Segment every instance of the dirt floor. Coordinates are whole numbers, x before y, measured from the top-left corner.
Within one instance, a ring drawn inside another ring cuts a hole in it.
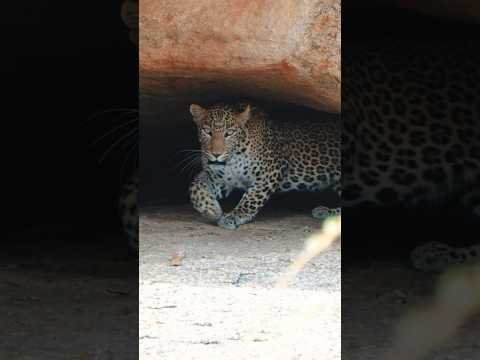
[[[305,212],[297,212],[293,215],[287,211],[274,212],[271,208],[260,215],[255,222],[234,231],[225,230],[205,222],[188,206],[145,209],[141,217],[140,295],[140,359],[325,359],[345,359],[350,360],[383,359],[385,351],[391,346],[395,325],[411,308],[430,300],[437,275],[418,272],[403,262],[360,261],[341,270],[341,247],[338,243],[308,265],[289,289],[284,290],[271,288],[299,252],[310,233],[318,228],[318,223]],[[478,315],[462,327],[456,336],[426,359],[480,359],[480,323]],[[406,348],[405,360],[409,353]]]
[[[346,267],[342,268],[342,360],[356,360],[383,359],[385,351],[391,346],[395,324],[401,319],[412,309],[416,309],[420,306],[432,306],[432,292],[437,283],[438,275],[422,273],[390,262],[381,263],[377,262],[362,266]],[[471,317],[449,341],[425,358],[425,360],[466,359],[480,359],[480,316]],[[410,349],[405,349],[404,359],[409,359]],[[421,337],[419,328],[416,336]]]
[[[188,206],[168,207],[145,210],[141,216],[140,289],[140,359],[321,359],[340,359],[340,333],[341,313],[340,284],[341,274],[340,247],[338,243],[308,265],[289,289],[273,289],[273,285],[303,247],[305,240],[311,232],[319,228],[319,223],[307,214],[292,215],[287,212],[264,212],[252,223],[233,231],[223,229],[205,222]]]
[[[78,229],[60,229],[57,225],[35,231],[21,233],[9,239],[10,243],[0,257],[0,359],[31,360],[129,360],[138,359],[138,261],[126,252],[126,246],[122,246],[123,239],[109,235],[78,235]],[[111,236],[106,241],[104,236]]]
[[[289,289],[274,289],[273,285],[302,248],[304,241],[319,224],[306,213],[268,210],[253,223],[234,231],[227,231],[202,221],[189,206],[148,209],[141,216],[140,290],[140,314],[138,314],[138,265],[114,237],[107,241],[99,234],[85,242],[75,229],[47,229],[17,236],[0,256],[0,359],[41,360],[73,359],[86,360],[133,360],[138,358],[138,341],[140,345],[140,360],[181,359],[341,359],[352,360],[382,359],[382,353],[391,345],[394,324],[412,307],[429,301],[437,275],[418,272],[401,263],[363,261],[340,268],[341,244],[336,244],[308,265]],[[425,360],[480,359],[480,318],[478,314],[462,327],[456,336]]]

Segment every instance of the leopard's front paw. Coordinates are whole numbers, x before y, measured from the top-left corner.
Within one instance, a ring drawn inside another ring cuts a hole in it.
[[[253,216],[247,215],[237,212],[230,212],[232,213],[225,214],[221,216],[221,218],[217,221],[217,225],[223,228],[228,229],[235,229],[239,227],[241,225],[245,224],[249,222],[253,219]]]
[[[192,198],[192,202],[194,209],[204,216],[206,218],[212,221],[217,221],[222,217],[223,212],[217,200],[209,198],[204,197],[199,200],[195,198]]]
[[[340,208],[330,208],[322,206],[318,206],[312,210],[312,216],[317,219],[320,220],[324,220],[332,216],[341,215],[341,211]]]
[[[217,221],[217,225],[223,228],[228,229],[237,229],[240,225],[235,215],[233,214],[225,214]]]

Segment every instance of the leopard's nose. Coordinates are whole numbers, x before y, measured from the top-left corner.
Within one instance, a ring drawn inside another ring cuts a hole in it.
[[[213,152],[211,153],[214,158],[219,158],[222,154],[223,153],[217,152]]]

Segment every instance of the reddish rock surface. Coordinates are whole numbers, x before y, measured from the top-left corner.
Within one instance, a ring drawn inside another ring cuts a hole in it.
[[[181,0],[141,0],[140,5],[140,84],[144,102],[181,98],[198,100],[225,95],[248,95],[287,101],[338,113],[340,105],[340,0]],[[359,7],[373,7],[388,4],[442,17],[475,22],[480,22],[480,2],[465,0],[372,0],[358,3]],[[122,15],[130,30],[131,40],[138,44],[138,0],[124,0]]]
[[[340,0],[227,0],[223,1],[209,0],[141,0],[139,22],[140,84],[142,95],[165,99],[172,98],[194,98],[203,99],[213,94],[251,96],[292,102],[331,112],[340,112],[340,69]]]

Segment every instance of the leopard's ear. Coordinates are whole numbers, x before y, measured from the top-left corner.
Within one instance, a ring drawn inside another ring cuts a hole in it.
[[[206,114],[207,110],[196,104],[191,104],[189,109],[194,121],[197,125],[201,125]]]
[[[249,119],[251,114],[251,109],[250,105],[247,105],[243,112],[237,115],[237,121],[238,125],[242,126],[246,124],[246,123]]]

